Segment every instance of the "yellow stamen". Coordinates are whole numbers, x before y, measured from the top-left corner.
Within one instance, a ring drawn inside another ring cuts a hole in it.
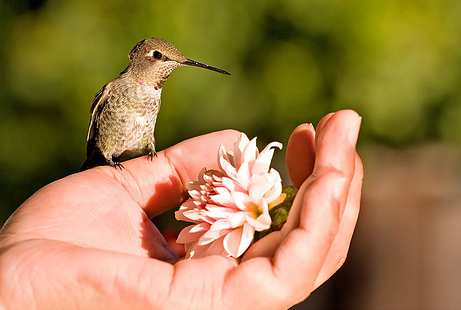
[[[269,210],[278,205],[284,202],[286,198],[286,193],[281,193],[281,195],[273,201],[269,203]]]
[[[257,204],[253,203],[249,203],[247,206],[247,212],[251,214],[252,217],[256,219],[257,218],[262,214],[262,212]]]

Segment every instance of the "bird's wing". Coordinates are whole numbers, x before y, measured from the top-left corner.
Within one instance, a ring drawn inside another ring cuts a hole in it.
[[[96,94],[94,99],[92,103],[90,111],[91,115],[88,131],[87,138],[87,144],[92,138],[93,140],[97,129],[96,119],[102,110],[107,101],[109,90],[110,92],[110,87],[111,83],[107,83],[109,84],[104,85]]]
[[[96,139],[98,128],[98,124],[97,119],[100,115],[104,107],[107,103],[109,98],[109,94],[111,86],[111,81],[109,83],[103,86],[96,94],[91,106],[90,112],[91,116],[88,130],[87,139],[87,145],[86,149],[87,157],[81,168],[81,171],[94,167],[98,165],[102,165],[106,164],[106,160],[101,152],[96,145]]]

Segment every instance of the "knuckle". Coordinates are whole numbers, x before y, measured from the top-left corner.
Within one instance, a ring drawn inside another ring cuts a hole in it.
[[[348,177],[344,171],[343,170],[333,166],[321,166],[314,170],[313,175],[314,178],[319,179],[326,179],[330,180],[333,179],[342,180],[346,180]]]
[[[279,293],[277,295],[278,303],[284,307],[284,308],[288,308],[306,299],[310,296],[312,290],[311,287],[312,287],[311,283],[307,284],[303,283],[305,284],[299,285],[291,285],[283,284],[285,285],[280,285],[278,289]]]

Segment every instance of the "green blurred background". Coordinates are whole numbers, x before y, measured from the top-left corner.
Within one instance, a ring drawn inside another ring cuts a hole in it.
[[[350,261],[335,279],[318,291],[301,309],[427,309],[452,309],[460,297],[444,292],[429,300],[422,286],[425,265],[419,257],[434,254],[434,250],[421,248],[426,244],[425,229],[440,212],[440,207],[448,198],[450,212],[461,204],[461,184],[458,146],[461,142],[461,2],[457,0],[395,1],[286,0],[230,1],[96,1],[11,0],[0,2],[0,60],[2,67],[0,78],[0,225],[22,201],[43,185],[77,170],[83,161],[90,104],[96,91],[126,67],[128,52],[136,42],[146,37],[159,36],[172,42],[189,57],[229,70],[233,75],[229,78],[203,70],[189,68],[177,70],[165,85],[156,133],[159,150],[195,135],[226,128],[235,128],[266,142],[276,140],[286,143],[288,135],[296,125],[308,121],[316,123],[322,115],[337,109],[353,108],[364,117],[360,145],[367,170],[363,214],[359,224],[358,239],[354,241]],[[378,277],[382,260],[367,256],[370,252],[385,256],[416,244],[416,248],[406,256],[411,264],[396,272],[403,259],[396,256],[395,277],[388,280]],[[404,289],[400,286],[411,266],[417,266],[411,281]],[[366,219],[381,218],[381,232]],[[418,198],[427,199],[434,210],[421,207]],[[448,277],[455,275],[450,267],[450,261],[443,261]],[[443,274],[436,273],[441,283],[447,280]],[[392,238],[387,229],[401,232]],[[395,245],[407,236],[408,244]],[[461,230],[445,232],[448,238]],[[364,300],[363,293],[377,298]],[[441,227],[453,227],[442,221]],[[415,226],[413,234],[406,229]],[[281,167],[282,155],[277,158]]]

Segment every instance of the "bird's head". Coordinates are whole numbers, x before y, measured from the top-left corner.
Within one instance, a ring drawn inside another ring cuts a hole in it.
[[[176,68],[183,66],[193,66],[203,68],[224,74],[231,75],[227,71],[198,62],[187,58],[177,49],[170,43],[162,39],[156,38],[150,38],[138,42],[132,49],[129,54],[130,65],[129,68],[138,80],[143,83],[156,85],[158,87],[162,87],[163,83]]]

